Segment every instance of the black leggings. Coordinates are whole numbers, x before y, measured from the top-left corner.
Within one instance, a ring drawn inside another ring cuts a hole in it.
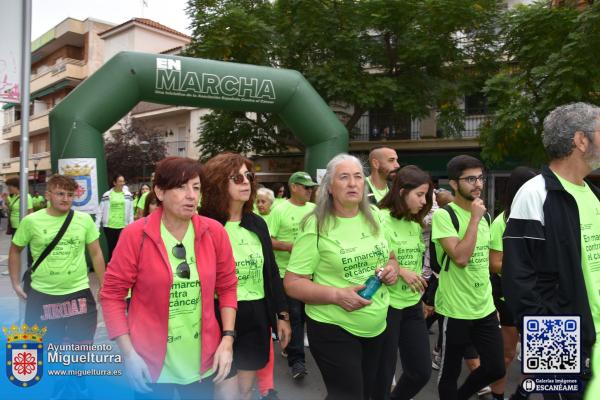
[[[446,317],[444,322],[442,354],[442,363],[438,378],[438,389],[440,400],[453,399],[467,399],[485,386],[505,376],[505,370],[503,352],[503,343],[499,323],[495,311],[485,317],[473,320],[465,320]],[[479,355],[481,362],[480,366],[471,372],[461,387],[457,389],[457,383],[461,370],[462,359],[466,349],[472,343]]]
[[[318,322],[307,316],[307,331],[311,352],[321,372],[327,391],[327,400],[359,400],[368,399],[373,388],[384,340],[385,332],[373,338],[366,338],[355,336],[336,325]]]
[[[430,351],[428,334],[423,314],[423,307],[421,302],[403,309],[388,308],[386,333],[381,359],[372,396],[373,400],[392,399],[412,399],[427,383],[431,375],[431,368]],[[403,372],[394,390],[390,395],[392,381],[395,373],[397,356],[397,350],[399,350]]]
[[[116,246],[121,233],[122,229],[116,229],[105,227],[103,227],[106,239],[108,251],[108,261],[110,261],[111,260],[113,251]]]

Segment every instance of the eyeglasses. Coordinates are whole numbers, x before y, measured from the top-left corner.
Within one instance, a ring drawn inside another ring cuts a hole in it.
[[[483,175],[479,175],[481,176],[470,176],[458,178],[458,180],[463,180],[472,185],[473,185],[478,181],[480,181],[482,184],[486,182],[487,180],[487,178]]]
[[[51,193],[60,198],[72,198],[75,196],[74,192],[70,192],[58,191],[60,192],[52,191],[48,191]]]
[[[254,181],[255,175],[253,172],[247,171],[243,174],[238,173],[229,177],[235,184],[239,185],[243,183],[245,178],[251,183]]]
[[[190,279],[190,267],[186,260],[186,250],[182,243],[180,243],[173,247],[172,251],[172,255],[178,259],[184,260],[177,266],[176,271],[177,276],[183,279]]]

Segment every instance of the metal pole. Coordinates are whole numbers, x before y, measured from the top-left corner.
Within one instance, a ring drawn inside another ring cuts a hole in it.
[[[22,42],[21,57],[22,65],[20,90],[21,92],[21,137],[20,160],[20,217],[21,221],[27,214],[28,204],[28,159],[29,137],[29,123],[30,83],[31,61],[31,20],[32,0],[23,0],[23,29],[21,33],[21,44]],[[21,252],[21,277],[27,267],[27,250]],[[19,316],[20,320],[24,320],[25,302],[21,300],[19,304]]]

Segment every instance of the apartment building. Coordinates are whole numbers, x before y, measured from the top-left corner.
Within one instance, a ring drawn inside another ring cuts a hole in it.
[[[29,129],[30,133],[29,154],[29,175],[30,189],[43,190],[46,178],[51,173],[49,124],[48,117],[50,110],[84,80],[120,51],[136,51],[167,54],[176,54],[190,41],[190,37],[149,19],[135,18],[119,25],[89,18],[84,21],[68,18],[32,42],[32,60],[30,88],[31,96]],[[140,102],[128,116],[141,120],[163,137],[167,147],[167,154],[194,157],[199,156],[193,142],[197,137],[200,116],[207,111],[186,107],[176,107]],[[0,137],[0,191],[3,181],[19,174],[20,160],[21,109],[19,104],[5,104],[2,108],[2,133]],[[119,129],[118,123],[112,129]]]
[[[29,150],[29,177],[30,187],[40,190],[44,189],[44,183],[51,170],[50,159],[49,124],[49,111],[88,76],[95,72],[103,63],[104,42],[98,37],[100,33],[115,25],[91,18],[82,21],[71,18],[67,18],[32,42],[30,93],[31,99],[29,129],[30,135]],[[0,148],[0,185],[7,179],[19,175],[20,162],[21,109],[19,104],[5,104],[2,108],[3,118]]]

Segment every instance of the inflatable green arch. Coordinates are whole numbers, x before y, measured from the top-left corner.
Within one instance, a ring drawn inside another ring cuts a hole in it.
[[[102,134],[117,122],[141,100],[155,103],[243,111],[270,112],[278,114],[299,140],[306,146],[305,159],[306,170],[314,176],[317,168],[323,168],[332,157],[348,148],[348,132],[329,107],[298,71],[175,56],[128,52],[122,52],[117,54],[80,85],[53,109],[50,115],[51,158],[53,171],[58,171],[58,160],[65,158],[96,158],[99,193],[103,193],[108,186]]]

